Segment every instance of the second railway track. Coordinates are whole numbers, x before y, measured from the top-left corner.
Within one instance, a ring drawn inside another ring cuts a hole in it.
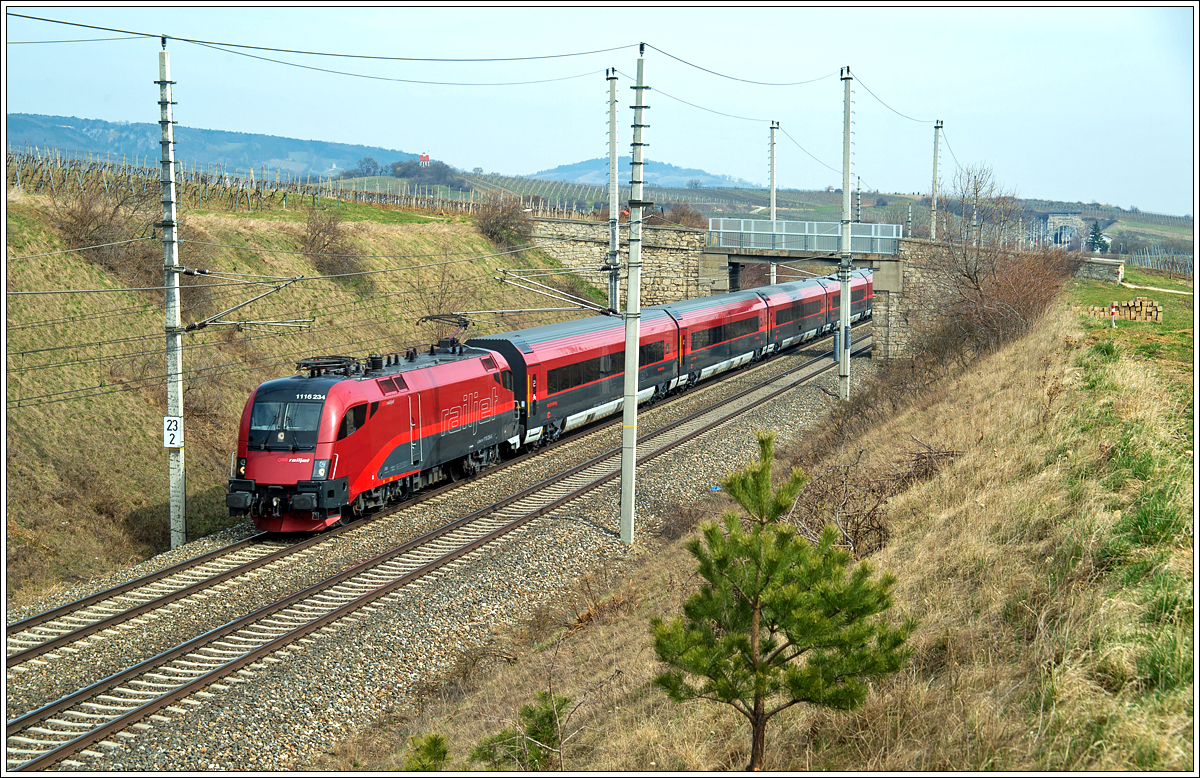
[[[249,619],[234,622],[140,665],[10,722],[9,727],[9,767],[43,767],[63,757],[52,755],[46,743],[73,742],[69,749],[79,750],[97,742],[108,742],[105,738],[162,708],[170,708],[199,688],[217,683],[217,676],[238,672],[299,637],[290,627],[302,623],[301,630],[318,630],[377,599],[389,596],[394,588],[476,552],[490,534],[503,534],[563,503],[567,480],[579,476],[582,489],[593,488],[616,473],[611,461],[593,460],[577,472],[595,471],[588,477],[576,474],[556,476],[540,490],[554,493],[529,505],[530,495],[519,495],[398,548],[384,556],[359,565],[301,593],[286,598],[251,615]],[[81,723],[102,720],[107,722],[101,729],[90,730]],[[91,742],[82,742],[71,733],[86,730]],[[639,443],[639,452],[657,446],[645,439]],[[760,398],[747,401],[751,407],[764,401]],[[724,412],[710,411],[708,415],[725,416]]]

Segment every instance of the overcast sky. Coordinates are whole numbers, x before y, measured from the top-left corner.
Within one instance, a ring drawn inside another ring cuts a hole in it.
[[[808,189],[841,184],[843,88],[838,68],[849,65],[854,76],[854,175],[870,190],[929,193],[932,178],[933,120],[943,119],[942,188],[950,183],[956,166],[988,165],[1001,185],[1023,197],[1091,201],[1176,215],[1195,214],[1195,9],[1190,4],[1158,7],[878,7],[504,8],[370,6],[350,8],[121,8],[6,5],[6,111],[132,122],[158,121],[157,37],[62,43],[23,43],[123,37],[118,33],[19,18],[18,14],[169,37],[176,121],[185,126],[380,146],[433,157],[460,168],[523,175],[607,154],[607,67],[620,71],[619,148],[628,155],[638,43],[646,42],[649,158],[766,184],[769,121],[779,120],[778,186]],[[345,55],[439,59],[535,57],[621,48],[601,53],[519,61],[441,62],[335,57],[246,48],[253,47]],[[414,83],[496,84],[553,80],[545,84],[471,86]]]

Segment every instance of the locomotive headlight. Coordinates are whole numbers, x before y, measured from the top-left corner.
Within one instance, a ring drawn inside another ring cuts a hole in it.
[[[326,480],[329,475],[329,470],[330,460],[326,459],[322,459],[320,460],[315,460],[312,473],[311,480]]]
[[[245,478],[247,465],[247,458],[237,458],[236,461],[235,473],[237,478]]]

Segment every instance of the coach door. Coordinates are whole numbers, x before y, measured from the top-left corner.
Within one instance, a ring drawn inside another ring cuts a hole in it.
[[[421,412],[421,401],[419,393],[408,395],[410,423],[410,444],[411,460],[413,465],[419,465],[424,458],[423,453],[423,442],[421,434],[422,425]]]

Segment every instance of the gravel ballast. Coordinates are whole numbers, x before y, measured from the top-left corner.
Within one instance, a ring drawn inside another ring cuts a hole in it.
[[[355,730],[389,711],[415,705],[422,690],[438,683],[467,655],[486,645],[494,632],[525,622],[543,604],[563,601],[583,575],[619,565],[639,548],[622,545],[619,536],[619,485],[615,480],[553,515],[534,520],[506,541],[485,549],[276,654],[176,707],[184,713],[164,713],[145,729],[132,729],[79,755],[59,767],[83,770],[301,770]],[[199,599],[183,601],[167,619],[141,619],[77,652],[8,675],[9,719],[49,698],[56,689],[70,690],[182,642],[181,633],[200,633],[379,552],[550,475],[583,458],[581,450],[566,446],[538,457],[533,467],[515,468],[426,503],[402,519],[383,519],[321,546],[301,563],[282,564]],[[838,375],[834,371],[659,458],[638,470],[638,535],[650,534],[672,506],[702,499],[723,474],[750,461],[757,453],[753,430],[776,430],[781,443],[795,438],[825,415],[834,400],[818,386],[836,392]],[[250,532],[241,526],[196,542],[80,589],[102,589],[232,542]],[[663,422],[655,416],[676,418],[690,411],[687,395],[681,402],[648,410],[639,418],[642,433]],[[589,438],[585,448],[599,450],[619,444],[619,426]],[[851,360],[853,383],[874,367],[867,358]],[[26,611],[43,610],[59,603],[48,601]]]

